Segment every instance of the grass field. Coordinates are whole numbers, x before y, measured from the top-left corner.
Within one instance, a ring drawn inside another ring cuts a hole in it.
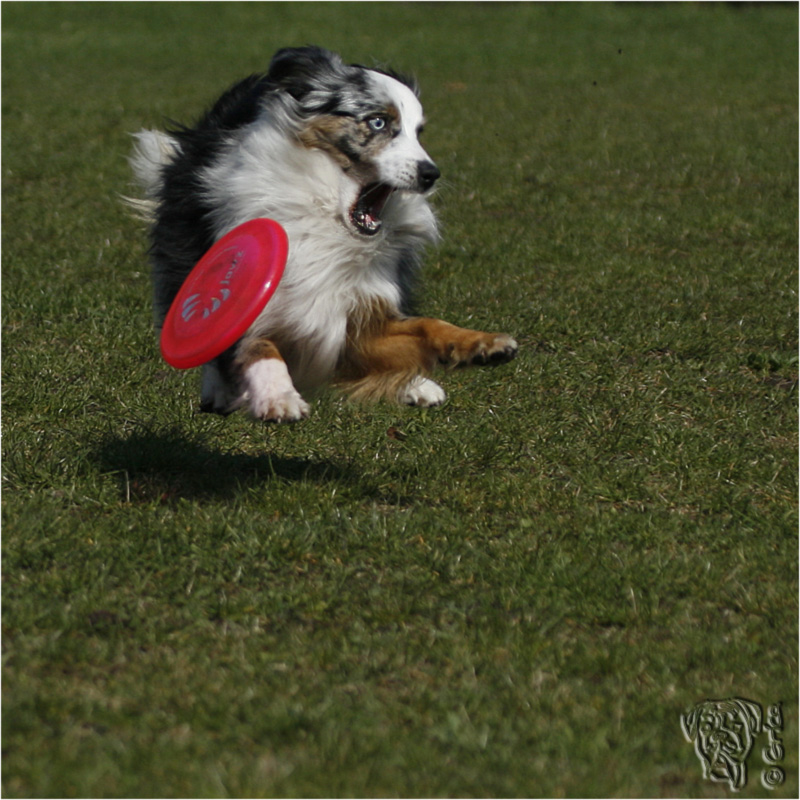
[[[2,4],[3,339],[3,796],[607,796],[722,797],[729,787],[706,780],[678,719],[705,697],[784,703],[785,783],[771,792],[761,786],[763,733],[750,756],[746,796],[797,797],[797,183],[798,7],[718,4]],[[190,121],[230,82],[265,66],[274,48],[311,41],[361,63],[387,62],[418,75],[429,120],[425,144],[445,175],[435,200],[445,239],[427,258],[423,311],[466,326],[507,331],[520,340],[520,357],[507,367],[444,374],[448,404],[432,410],[353,405],[332,393],[317,397],[310,419],[294,426],[261,426],[238,414],[224,419],[197,414],[199,378],[161,363],[152,328],[144,233],[117,200],[128,191],[128,133],[168,118]]]

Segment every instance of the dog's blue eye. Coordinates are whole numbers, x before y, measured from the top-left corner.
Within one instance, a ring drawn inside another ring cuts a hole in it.
[[[379,116],[370,117],[367,122],[371,130],[377,132],[385,129],[386,125],[386,121],[385,117]]]

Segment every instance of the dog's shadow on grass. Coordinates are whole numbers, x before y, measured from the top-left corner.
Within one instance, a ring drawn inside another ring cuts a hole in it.
[[[97,458],[103,469],[117,477],[122,499],[129,503],[156,502],[169,503],[181,498],[194,499],[229,498],[249,486],[261,486],[273,482],[291,482],[303,480],[320,483],[353,479],[344,468],[329,462],[299,458],[276,457],[270,454],[254,455],[222,451],[174,432],[140,431],[125,438],[111,437],[101,443],[96,452]]]

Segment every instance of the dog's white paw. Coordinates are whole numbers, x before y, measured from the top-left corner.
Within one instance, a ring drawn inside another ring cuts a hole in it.
[[[311,409],[294,387],[284,362],[278,359],[271,358],[257,361],[249,366],[244,372],[244,381],[250,413],[256,418],[264,421],[285,422],[295,421],[306,418]]]
[[[446,392],[435,382],[427,378],[420,376],[411,381],[398,392],[398,401],[403,404],[423,407],[427,407],[440,405],[446,400]]]

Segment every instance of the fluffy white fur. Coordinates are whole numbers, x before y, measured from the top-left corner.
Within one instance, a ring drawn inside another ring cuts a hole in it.
[[[302,392],[329,381],[345,340],[347,320],[359,306],[377,297],[397,307],[400,303],[396,269],[402,254],[436,238],[436,220],[425,198],[418,194],[395,192],[383,212],[383,230],[369,239],[352,231],[346,220],[360,187],[323,152],[299,147],[273,127],[257,126],[203,176],[208,193],[219,212],[214,221],[218,237],[247,220],[265,216],[279,221],[288,234],[289,254],[283,278],[275,294],[251,328],[252,335],[280,335],[285,332],[308,342],[297,362],[292,365],[292,380]]]
[[[300,420],[308,416],[310,409],[295,388],[283,361],[276,359],[261,359],[247,368],[244,374],[245,398],[249,400],[252,414],[259,419],[267,419],[279,422]]]
[[[446,394],[440,385],[428,378],[422,376],[418,376],[407,384],[407,385],[399,390],[397,399],[401,404],[425,407],[436,406],[442,404],[446,398]]]

